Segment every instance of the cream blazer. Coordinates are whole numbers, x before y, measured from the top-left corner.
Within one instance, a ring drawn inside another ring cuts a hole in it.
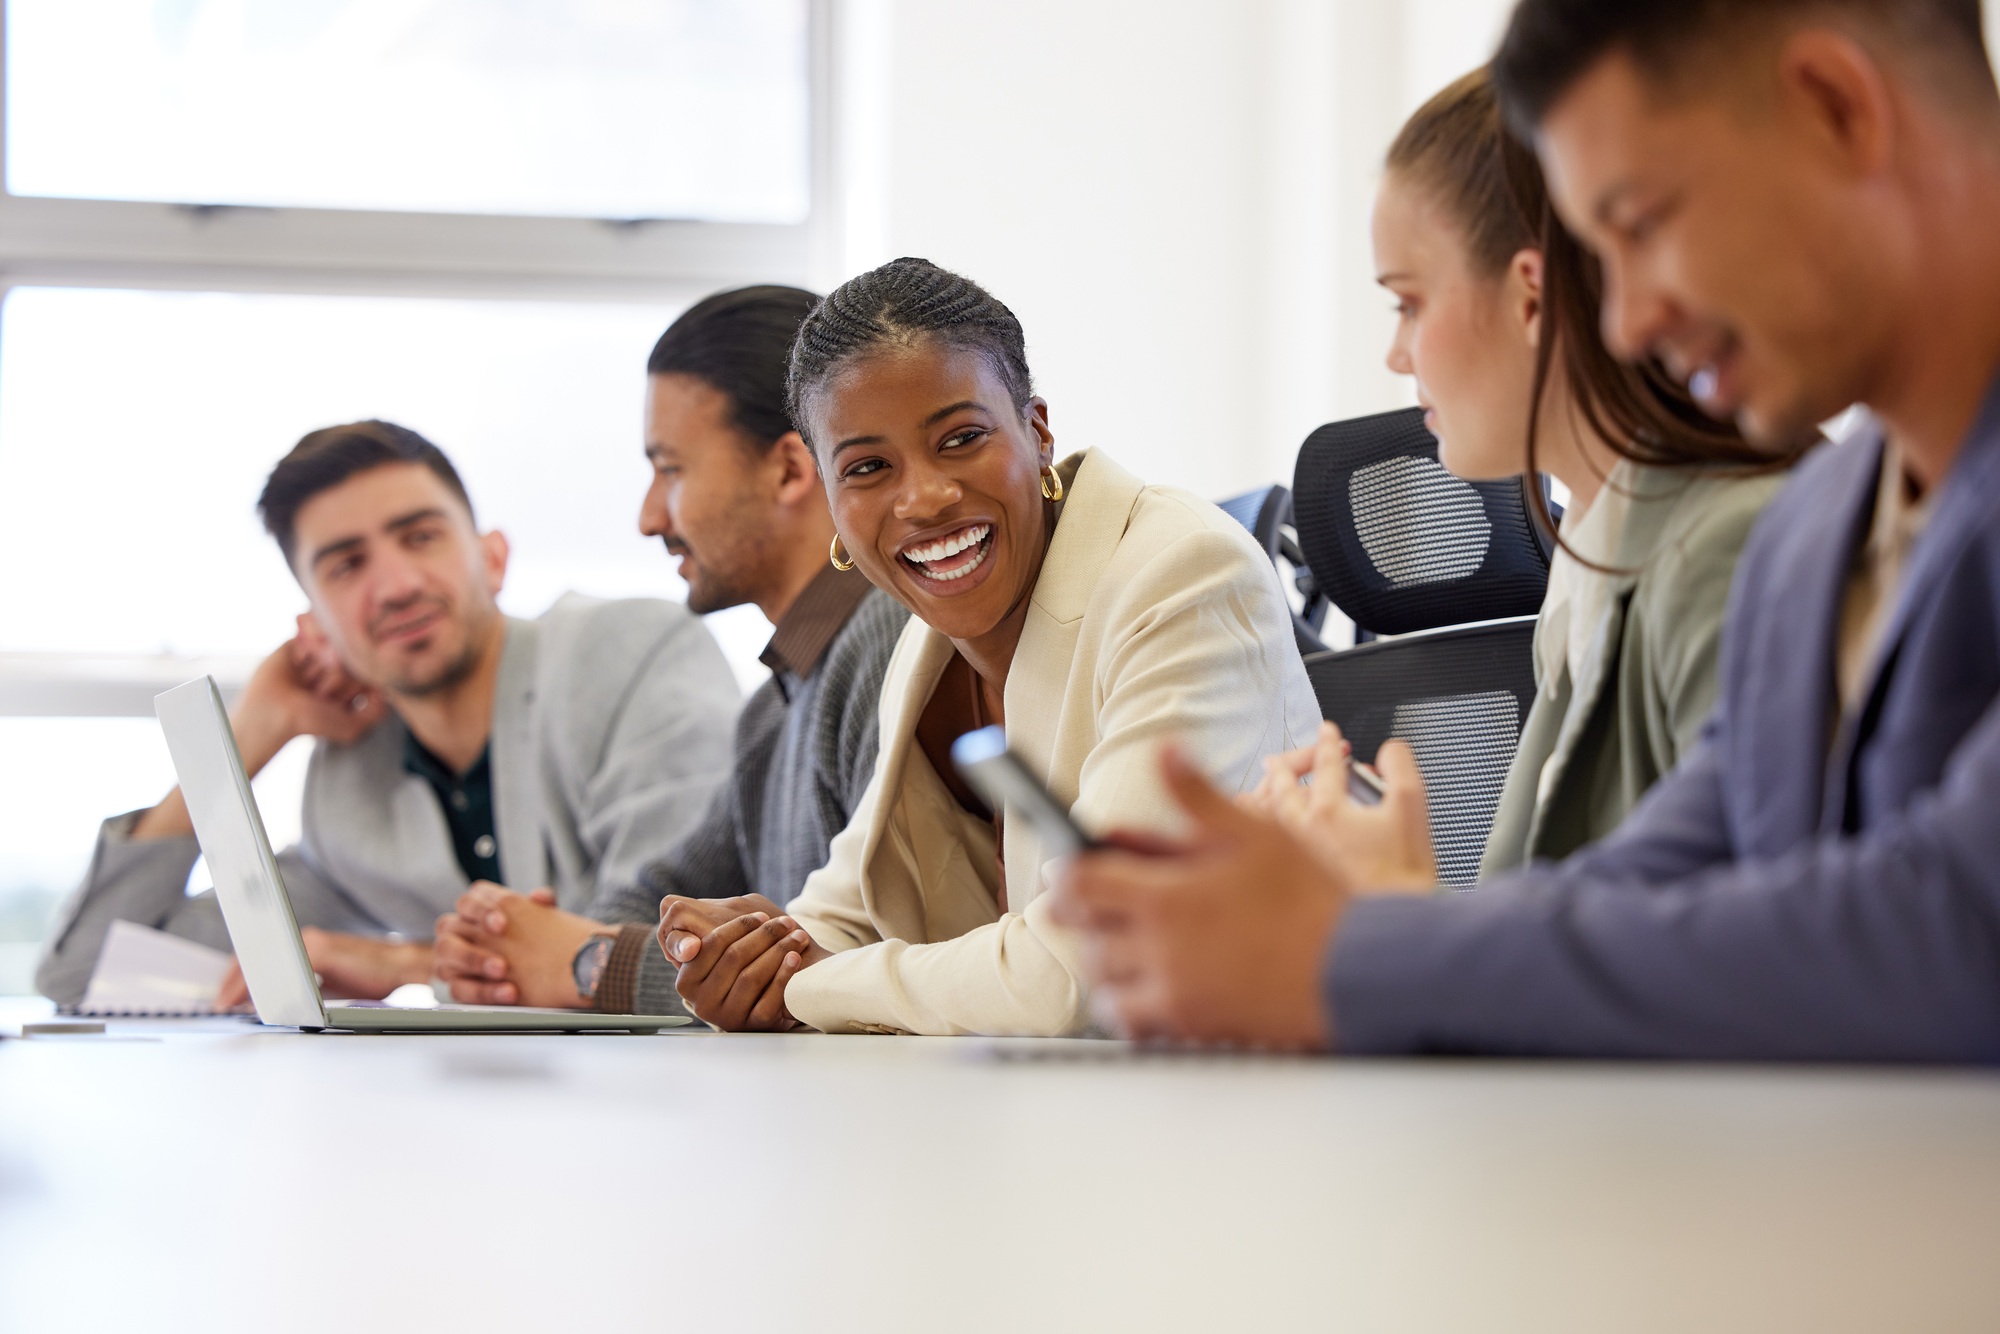
[[[1178,817],[1157,776],[1158,743],[1175,737],[1226,791],[1254,785],[1264,754],[1310,742],[1320,719],[1274,567],[1249,534],[1214,505],[1185,492],[1144,484],[1098,451],[1085,451],[1058,464],[1067,493],[1004,690],[1008,742],[1089,830],[1173,831]],[[915,726],[954,650],[946,638],[912,618],[888,666],[880,703],[880,744],[874,776],[848,826],[787,910],[833,957],[801,971],[787,986],[787,1007],[800,1021],[827,1032],[1059,1035],[1077,1032],[1087,1019],[1077,940],[1049,919],[1043,851],[1029,820],[1005,819],[1005,885],[1000,887],[991,825],[963,812],[914,740]]]

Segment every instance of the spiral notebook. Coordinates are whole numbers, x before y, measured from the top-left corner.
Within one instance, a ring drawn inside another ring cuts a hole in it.
[[[128,921],[118,920],[112,923],[84,998],[77,1006],[63,1010],[65,1014],[99,1017],[174,1017],[216,1015],[212,1002],[232,962],[231,954]]]

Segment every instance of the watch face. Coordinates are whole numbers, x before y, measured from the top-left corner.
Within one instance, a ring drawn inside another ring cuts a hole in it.
[[[593,998],[613,945],[613,938],[608,936],[594,936],[579,949],[573,960],[573,977],[578,994],[586,999]]]

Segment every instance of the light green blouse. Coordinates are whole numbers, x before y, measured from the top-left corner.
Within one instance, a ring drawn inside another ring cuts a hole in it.
[[[1608,549],[1609,574],[1597,573],[1560,556],[1551,591],[1565,610],[1536,626],[1537,694],[1507,778],[1481,865],[1482,879],[1538,858],[1560,858],[1611,833],[1643,795],[1695,743],[1715,703],[1721,626],[1736,561],[1753,524],[1784,478],[1620,464],[1591,509],[1611,504],[1610,513],[1584,516],[1584,526],[1617,528],[1592,555]]]

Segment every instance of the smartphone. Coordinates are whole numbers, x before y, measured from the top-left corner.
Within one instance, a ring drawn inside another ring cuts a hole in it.
[[[1347,765],[1346,786],[1348,798],[1357,805],[1372,807],[1381,805],[1385,796],[1385,785],[1377,771],[1350,758]],[[1304,785],[1312,785],[1313,773],[1309,770],[1298,779]]]
[[[1372,767],[1362,765],[1350,759],[1347,770],[1347,791],[1349,798],[1359,805],[1368,806],[1379,806],[1384,798],[1385,789],[1383,781]]]
[[[1037,832],[1045,855],[1051,858],[1066,856],[1099,846],[1098,841],[1083,831],[1072,818],[1067,808],[1056,799],[1020,758],[1008,750],[1003,726],[990,726],[960,736],[952,745],[952,758],[957,770],[994,811],[1011,808],[1026,817]]]

